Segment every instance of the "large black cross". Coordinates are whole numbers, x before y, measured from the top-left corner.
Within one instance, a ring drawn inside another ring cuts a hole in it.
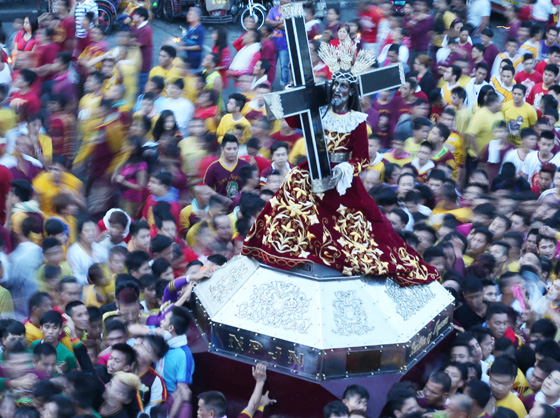
[[[319,193],[329,189],[328,180],[331,175],[330,161],[319,109],[324,106],[328,105],[327,94],[328,83],[324,82],[316,84],[314,78],[313,68],[305,26],[303,2],[281,5],[282,15],[284,21],[294,87],[282,92],[274,92],[264,96],[269,120],[274,120],[296,115],[300,116],[301,126],[306,142],[308,157],[308,162],[314,191]],[[370,95],[380,91],[396,88],[404,83],[404,73],[402,64],[396,64],[367,72],[359,76],[359,89],[362,96]]]

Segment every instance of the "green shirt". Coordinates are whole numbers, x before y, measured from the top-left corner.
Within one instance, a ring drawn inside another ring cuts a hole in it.
[[[57,366],[64,362],[67,366],[67,372],[77,368],[77,364],[76,359],[73,353],[61,343],[58,343],[56,347],[57,357]],[[31,345],[32,349],[44,340],[36,340]]]

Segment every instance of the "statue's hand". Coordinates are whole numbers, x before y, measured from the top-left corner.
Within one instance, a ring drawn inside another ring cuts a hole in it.
[[[344,195],[347,189],[351,186],[353,178],[353,168],[348,162],[344,162],[339,164],[333,168],[332,176],[332,180],[335,185],[337,190],[340,195]]]
[[[343,173],[342,169],[338,166],[333,167],[332,176],[334,184],[337,184],[340,179],[341,179],[343,175]]]

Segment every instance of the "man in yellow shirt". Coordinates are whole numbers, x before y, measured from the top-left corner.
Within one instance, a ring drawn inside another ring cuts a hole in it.
[[[95,114],[103,96],[103,92],[102,90],[105,78],[101,72],[96,71],[87,77],[84,86],[86,94],[79,100],[78,121],[78,130],[80,137],[84,138],[84,142],[86,142],[89,136],[94,132],[96,127],[100,121]]]
[[[525,100],[527,89],[525,85],[521,84],[517,84],[513,86],[512,95],[512,100],[503,104],[502,111],[509,130],[508,141],[517,147],[521,147],[520,132],[522,129],[532,127],[536,124],[538,117],[535,108],[526,102]]]
[[[418,151],[421,143],[427,140],[430,131],[431,125],[431,121],[427,118],[418,117],[412,120],[412,137],[405,140],[404,145],[404,151],[410,154],[411,158],[415,158]]]
[[[502,103],[505,103],[512,100],[512,92],[514,84],[515,68],[511,65],[507,64],[503,61],[500,71],[500,76],[493,77],[490,82],[490,84],[494,89],[501,99]]]
[[[473,115],[465,132],[468,146],[468,154],[475,158],[493,138],[492,137],[493,128],[496,123],[504,120],[504,116],[501,111],[501,101],[497,94],[490,92],[486,98],[486,105]]]
[[[526,418],[527,412],[522,402],[512,391],[514,382],[517,375],[517,367],[513,361],[508,357],[504,355],[497,358],[492,365],[489,372],[490,381],[490,388],[492,393],[492,397],[487,407],[487,412],[492,415],[497,407],[503,407],[512,410],[520,418]]]
[[[465,103],[467,98],[467,94],[465,89],[461,87],[457,87],[452,90],[451,99],[451,103],[455,109],[455,126],[458,132],[465,132],[468,126],[471,116],[471,110]]]
[[[189,122],[189,133],[192,135],[183,139],[178,143],[181,153],[182,164],[180,169],[192,179],[196,179],[198,169],[198,165],[201,159],[206,156],[205,143],[205,136],[208,131],[206,127],[205,120],[194,118]]]
[[[242,144],[246,143],[248,139],[252,136],[252,130],[250,122],[241,114],[241,111],[245,105],[246,101],[246,97],[239,93],[234,93],[229,96],[229,100],[226,106],[228,113],[223,116],[218,126],[216,133],[220,144],[224,135],[228,133],[235,134],[235,129],[241,128],[242,130],[241,138],[237,138],[241,145]]]
[[[36,292],[29,300],[28,306],[29,310],[29,316],[23,323],[25,327],[27,344],[30,345],[33,341],[44,338],[40,330],[39,321],[41,315],[46,312],[52,310],[53,306],[51,297],[45,292]]]
[[[446,83],[442,86],[441,91],[442,97],[445,102],[451,103],[451,93],[454,88],[462,86],[457,82],[461,78],[462,72],[461,68],[455,65],[453,65],[446,68],[443,74],[443,79]]]
[[[176,50],[173,46],[169,45],[163,45],[160,50],[158,58],[158,63],[159,65],[155,67],[150,71],[148,79],[151,80],[154,76],[159,76],[163,77],[166,81],[166,86],[171,82],[178,78],[183,78],[181,70],[174,65],[174,60],[176,57]],[[165,95],[165,89],[164,92]]]
[[[52,160],[53,153],[51,136],[41,133],[42,127],[42,119],[37,115],[29,115],[27,122],[27,126],[29,134],[29,137],[33,145],[35,152],[34,156],[44,165],[49,164]]]
[[[40,205],[42,212],[49,217],[54,215],[52,199],[58,194],[65,193],[72,197],[76,205],[81,208],[86,208],[85,199],[82,193],[82,189],[83,183],[76,177],[68,172],[66,167],[67,161],[65,157],[61,156],[55,156],[48,172],[43,172],[33,179],[33,187]]]
[[[17,116],[14,110],[10,106],[4,105],[6,106],[0,106],[0,136],[4,137],[9,130],[15,128],[17,124]],[[4,103],[8,95],[9,85],[2,85],[0,88],[0,103]]]

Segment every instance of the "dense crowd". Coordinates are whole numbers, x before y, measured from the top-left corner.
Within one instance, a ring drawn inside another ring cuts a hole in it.
[[[260,30],[250,16],[244,23],[248,29],[237,39],[229,39],[226,28],[202,26],[200,9],[190,7],[184,35],[154,46],[150,11],[142,1],[131,0],[120,14],[114,43],[107,40],[95,0],[57,0],[55,12],[13,21],[14,34],[9,40],[1,33],[2,55],[0,66],[0,389],[2,395],[0,417],[180,417],[219,418],[226,416],[227,400],[221,392],[192,393],[194,360],[187,341],[193,287],[242,250],[243,242],[257,216],[295,166],[307,159],[303,133],[283,120],[267,121],[264,94],[290,87],[289,55],[280,7],[273,7]],[[560,410],[560,280],[560,158],[560,43],[557,6],[549,0],[529,1],[520,8],[506,4],[505,42],[493,43],[490,0],[458,0],[408,0],[398,13],[390,1],[360,1],[350,21],[342,22],[339,7],[329,6],[324,20],[316,19],[313,4],[305,6],[307,33],[316,82],[329,80],[332,74],[317,54],[322,41],[336,46],[351,40],[361,49],[374,51],[379,66],[403,63],[406,81],[400,88],[360,99],[368,119],[369,167],[357,177],[403,239],[429,264],[436,267],[456,301],[455,332],[425,380],[397,382],[389,391],[382,417],[514,418],[555,418]],[[369,394],[362,386],[349,386],[341,399],[324,407],[324,417],[367,417]],[[282,408],[265,389],[266,364],[253,367],[255,387],[241,416],[252,418],[269,410],[282,415]]]

